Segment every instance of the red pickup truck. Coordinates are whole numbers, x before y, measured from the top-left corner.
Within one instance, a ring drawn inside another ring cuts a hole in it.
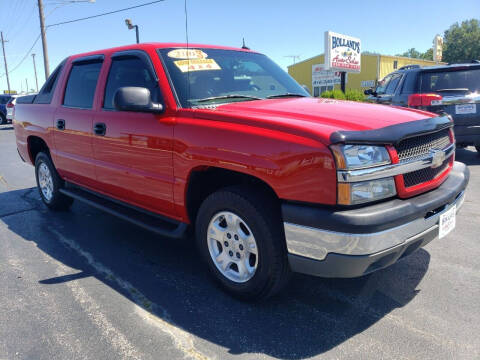
[[[379,105],[313,98],[287,74],[264,55],[244,49],[198,45],[151,43],[103,50],[69,57],[58,66],[37,95],[17,99],[14,121],[19,156],[35,167],[38,187],[44,203],[53,210],[67,209],[76,198],[164,236],[189,242],[186,231],[194,228],[198,249],[213,275],[228,292],[245,299],[265,298],[279,291],[287,281],[291,271],[326,277],[357,277],[388,266],[439,236],[443,237],[454,228],[456,213],[462,204],[470,173],[465,165],[454,161],[455,142],[451,118],[423,111]]]

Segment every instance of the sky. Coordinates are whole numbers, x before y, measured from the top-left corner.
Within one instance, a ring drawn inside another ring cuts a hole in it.
[[[272,0],[187,0],[189,42],[240,47],[244,37],[247,46],[267,55],[284,68],[292,63],[291,55],[299,56],[301,61],[324,52],[324,32],[328,30],[361,38],[362,51],[372,51],[392,55],[403,52],[412,47],[424,52],[431,47],[434,36],[443,33],[451,24],[475,17],[480,18],[480,0],[439,0],[369,1],[322,1],[298,0],[294,1]],[[185,23],[184,0],[166,0],[159,3],[89,20],[52,27],[47,30],[47,41],[51,72],[66,56],[89,51],[134,43],[136,31],[127,29],[124,20],[128,18],[140,26],[140,42],[185,42]],[[45,82],[41,40],[37,40],[30,53],[29,50],[40,33],[37,0],[0,0],[0,29],[7,41],[5,45],[11,88],[18,91],[26,88],[26,78],[30,89],[36,87],[31,53],[35,52],[39,87]],[[103,0],[76,2],[64,0],[43,0],[47,25],[146,3],[153,0]],[[4,66],[0,60],[0,92],[7,88]]]

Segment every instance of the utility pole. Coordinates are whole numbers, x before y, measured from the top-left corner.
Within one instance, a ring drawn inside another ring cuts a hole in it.
[[[10,86],[8,70],[6,57],[5,53],[5,49],[4,44],[6,41],[3,37],[3,32],[4,31],[0,32],[1,36],[2,47],[3,51],[4,61],[6,77],[7,81],[8,91],[10,94]]]
[[[36,90],[38,93],[38,81],[36,68],[35,57],[35,53],[30,54],[32,55],[34,70],[36,86]]]
[[[28,82],[28,78],[24,79],[26,80],[26,85],[27,91],[26,91],[28,95],[29,91]]]
[[[46,36],[45,27],[45,23],[43,7],[43,2],[42,0],[38,0],[39,16],[40,20],[40,24],[42,41],[43,52],[44,64],[45,76],[45,80],[47,80],[49,76],[49,66],[48,53]]]
[[[300,56],[298,55],[288,55],[283,57],[292,58],[293,60],[293,65],[297,64],[296,63],[296,59],[300,59]]]

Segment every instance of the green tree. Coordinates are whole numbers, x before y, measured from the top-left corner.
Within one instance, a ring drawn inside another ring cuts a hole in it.
[[[449,29],[444,32],[444,40],[443,61],[451,63],[456,63],[480,59],[480,26],[478,18],[464,21],[459,26],[458,22],[452,25]]]
[[[402,54],[397,54],[397,56],[400,56],[412,58],[420,58],[420,52],[418,51],[414,48],[411,48]]]
[[[431,48],[426,51],[427,52],[422,53],[415,49],[416,48],[412,48],[401,54],[397,54],[396,56],[400,56],[412,58],[429,60],[433,60],[433,49]]]
[[[433,61],[433,48],[429,48],[426,52],[422,54],[422,59],[426,60],[430,60]]]

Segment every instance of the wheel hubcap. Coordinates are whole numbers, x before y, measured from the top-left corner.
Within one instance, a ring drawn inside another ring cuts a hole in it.
[[[254,275],[258,265],[258,250],[256,242],[252,232],[245,221],[236,214],[226,211],[215,214],[209,224],[207,232],[207,240],[209,252],[212,259],[217,268],[226,278],[237,283],[243,283],[251,279]]]
[[[46,164],[42,162],[39,166],[38,169],[38,180],[40,189],[44,197],[47,201],[51,200],[53,196],[53,181],[50,170]]]

